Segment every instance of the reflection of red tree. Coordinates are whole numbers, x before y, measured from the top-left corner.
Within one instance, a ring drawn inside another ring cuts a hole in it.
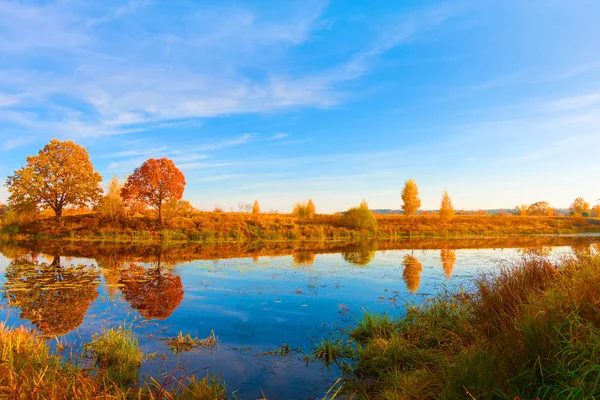
[[[455,250],[442,249],[440,253],[441,260],[444,271],[447,279],[451,277],[456,260]]]
[[[21,311],[21,318],[31,321],[44,336],[58,336],[63,335],[75,329],[81,324],[90,305],[98,296],[99,274],[95,268],[69,266],[60,267],[60,258],[55,256],[52,265],[44,264],[23,263],[19,260],[13,261],[6,270],[6,282],[5,287],[8,298],[12,305],[19,307]]]
[[[164,268],[159,266],[146,269],[142,266],[133,264],[122,271],[120,282],[122,285],[121,289],[126,301],[143,316],[148,319],[167,319],[182,301],[184,293],[180,277],[169,272],[162,273]]]
[[[416,293],[420,285],[420,276],[423,269],[421,264],[415,257],[410,255],[406,255],[404,259],[403,266],[404,264],[403,278],[408,288],[412,293]]]

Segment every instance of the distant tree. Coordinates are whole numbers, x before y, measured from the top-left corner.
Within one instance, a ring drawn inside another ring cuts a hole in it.
[[[99,205],[99,209],[102,214],[111,219],[114,220],[122,213],[123,209],[121,198],[121,191],[123,186],[115,174],[111,179],[107,186],[106,195],[100,200]]]
[[[440,218],[444,220],[448,220],[454,217],[455,213],[450,197],[447,191],[448,190],[444,190],[439,213]]]
[[[520,206],[516,206],[516,210],[515,213],[516,215],[525,216],[527,215],[527,206],[523,204]]]
[[[377,230],[377,221],[373,213],[369,209],[364,207],[362,206],[352,208],[345,212],[342,217],[342,224],[347,228],[357,230],[367,230],[373,232]]]
[[[301,202],[295,203],[293,211],[293,215],[300,219],[309,219],[314,217],[314,213],[315,209],[311,199],[309,199],[308,202]]]
[[[363,199],[360,204],[360,207],[365,209],[369,210],[369,208],[368,204],[365,199]]]
[[[574,214],[575,215],[582,215],[583,212],[590,212],[590,204],[583,199],[584,198],[578,197],[571,206],[570,209]]]
[[[593,210],[593,214],[592,215],[597,218],[600,218],[600,203],[594,206],[592,212]]]
[[[404,211],[404,215],[408,216],[412,216],[418,210],[421,205],[421,202],[418,193],[418,188],[415,181],[412,179],[410,179],[405,182],[405,185],[402,191],[402,198],[403,202],[402,209]]]
[[[250,203],[238,203],[238,211],[242,213],[248,213],[252,212],[253,205]]]
[[[550,207],[548,202],[544,201],[540,201],[530,205],[527,209],[527,215],[536,216],[541,216],[548,215],[548,210],[550,210]]]
[[[26,165],[7,178],[6,185],[10,194],[8,201],[15,211],[35,209],[50,209],[54,211],[56,221],[60,220],[64,207],[69,206],[88,206],[96,203],[100,198],[102,191],[100,184],[102,177],[95,171],[85,148],[71,141],[61,141],[53,139],[35,156],[28,156]]]
[[[189,218],[193,213],[197,211],[191,204],[189,201],[183,200],[170,200],[172,201],[165,202],[163,206],[163,218],[167,221],[177,217],[184,218]]]
[[[162,207],[165,202],[181,199],[185,188],[186,182],[184,175],[175,165],[172,160],[166,158],[156,159],[151,158],[135,169],[134,173],[128,177],[127,181],[121,192],[121,196],[124,201],[129,204],[137,202],[154,207],[158,212],[158,219],[162,223]]]
[[[316,210],[315,205],[312,199],[310,198],[309,197],[307,204],[308,212],[310,216],[309,218],[313,218],[316,213]]]
[[[260,214],[260,208],[258,200],[255,200],[255,201],[252,208],[252,213],[255,214]]]
[[[586,211],[583,211],[581,214],[582,217],[586,217],[586,218],[590,217],[590,212]]]

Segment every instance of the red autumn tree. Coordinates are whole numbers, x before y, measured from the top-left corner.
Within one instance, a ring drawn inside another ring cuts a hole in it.
[[[182,199],[183,194],[186,183],[184,175],[175,165],[172,160],[166,158],[156,159],[151,158],[135,169],[134,173],[128,177],[127,181],[121,192],[121,196],[124,201],[129,204],[138,202],[155,208],[158,212],[159,221],[162,222],[162,207],[165,202]]]

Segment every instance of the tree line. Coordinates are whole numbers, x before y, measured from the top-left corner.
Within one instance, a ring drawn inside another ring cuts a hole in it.
[[[87,150],[82,146],[71,141],[62,141],[53,138],[37,155],[27,157],[26,164],[7,178],[6,183],[9,193],[8,201],[11,208],[18,212],[26,213],[50,208],[54,212],[55,218],[59,222],[66,207],[100,207],[105,214],[112,218],[116,218],[124,207],[130,209],[154,208],[158,214],[158,220],[162,222],[166,206],[170,213],[189,212],[194,210],[189,202],[181,201],[186,185],[185,176],[169,158],[149,159],[133,171],[122,185],[115,176],[108,184],[106,194],[101,186],[102,176],[94,169]],[[353,207],[343,213],[342,221],[349,228],[372,230],[376,229],[376,219],[364,200],[358,207]],[[421,202],[417,184],[412,178],[405,182],[401,195],[403,214],[408,217],[415,215],[420,208]],[[515,215],[555,215],[547,202],[541,201],[528,206],[524,205],[515,208]],[[295,203],[292,214],[300,219],[309,219],[315,216],[316,210],[314,202],[310,198],[307,202]],[[456,216],[449,193],[444,189],[438,215],[444,221]],[[571,206],[571,214],[586,217],[591,215],[590,205],[581,198],[577,198]],[[240,204],[240,211],[257,214],[261,213],[259,204],[257,200],[252,204]],[[600,204],[594,207],[595,216],[600,216]]]

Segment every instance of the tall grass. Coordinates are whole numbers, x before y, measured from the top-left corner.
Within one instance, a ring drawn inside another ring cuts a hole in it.
[[[102,399],[128,400],[133,399],[194,399],[217,400],[227,398],[224,384],[214,376],[197,379],[193,376],[182,381],[173,377],[162,377],[160,382],[152,378],[147,382],[140,385],[137,381],[137,373],[141,360],[141,354],[136,340],[131,331],[122,328],[112,329],[94,337],[91,343],[85,345],[88,355],[92,357],[95,365],[77,364],[71,357],[67,358],[51,353],[44,338],[22,328],[10,329],[0,323],[0,397],[20,400],[65,399],[73,400]]]
[[[394,320],[384,316],[365,315],[364,319],[346,338],[346,342],[338,345],[351,350],[339,360],[351,364],[351,372],[345,375],[344,388],[348,395],[367,399],[460,399],[464,398],[493,399],[535,398],[566,399],[600,398],[600,255],[581,253],[555,264],[542,257],[526,256],[515,265],[504,267],[497,275],[486,275],[476,279],[476,289],[473,294],[442,295],[423,306],[408,308],[404,317]]]
[[[120,386],[125,386],[137,382],[140,367],[142,360],[142,353],[139,347],[138,341],[131,331],[121,327],[108,329],[101,334],[93,335],[92,340],[84,346],[88,356],[93,359],[95,364],[101,371],[106,372],[106,377]]]

